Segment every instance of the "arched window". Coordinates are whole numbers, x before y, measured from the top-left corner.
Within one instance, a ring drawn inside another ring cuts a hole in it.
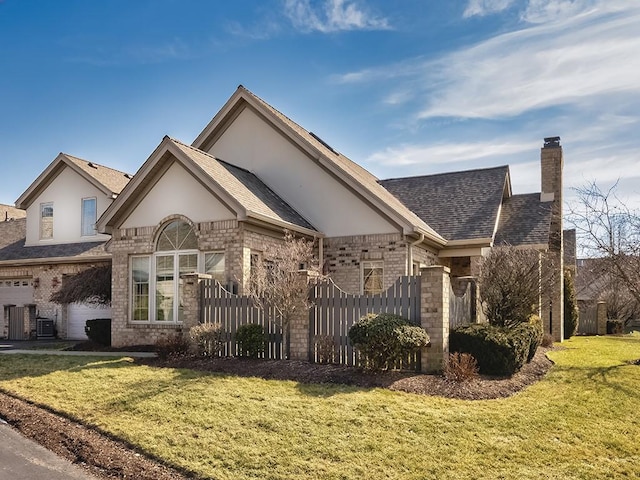
[[[193,250],[197,249],[197,239],[193,228],[186,222],[179,220],[175,220],[166,225],[159,235],[156,247],[156,251],[162,251]]]

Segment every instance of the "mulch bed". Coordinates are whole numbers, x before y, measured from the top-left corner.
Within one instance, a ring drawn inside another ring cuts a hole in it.
[[[189,357],[166,360],[154,359],[135,359],[136,363],[160,367],[183,368],[233,375],[295,381],[303,383],[325,383],[342,384],[365,388],[384,388],[412,393],[468,400],[482,400],[509,397],[542,378],[553,364],[545,355],[549,349],[540,348],[531,363],[525,365],[520,372],[508,378],[483,377],[463,383],[449,382],[443,376],[416,374],[403,372],[367,373],[354,368],[336,365],[322,365],[296,361],[263,361],[237,358],[207,359]],[[165,465],[158,459],[150,458],[123,442],[101,433],[94,429],[7,394],[0,392],[0,417],[23,434],[102,479],[179,480],[195,477]]]

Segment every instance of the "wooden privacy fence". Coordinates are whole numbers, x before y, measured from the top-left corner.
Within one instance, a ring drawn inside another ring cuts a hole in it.
[[[237,356],[241,353],[235,340],[236,331],[240,325],[253,323],[262,325],[267,336],[267,340],[262,358],[271,359],[283,359],[282,330],[277,320],[276,311],[265,311],[255,305],[253,299],[247,296],[239,296],[229,292],[218,282],[211,279],[207,279],[201,282],[201,292],[202,304],[200,321],[206,323],[221,323],[225,332],[225,340],[221,356]]]
[[[313,305],[309,312],[308,324],[309,334],[309,360],[314,362],[325,361],[354,366],[359,364],[356,353],[348,342],[348,332],[351,326],[363,316],[369,313],[393,313],[406,318],[416,325],[420,325],[420,276],[405,276],[399,278],[387,291],[374,295],[352,295],[340,290],[330,279],[311,284],[310,294]],[[226,336],[222,354],[235,356],[240,354],[234,338],[239,325],[254,323],[262,325],[269,336],[263,358],[268,359],[283,359],[282,329],[275,311],[264,311],[256,306],[251,297],[235,295],[227,291],[216,281],[204,278],[201,282],[201,305],[200,322],[222,323]],[[420,357],[419,353],[404,361],[400,367],[407,369],[417,369],[420,365]],[[325,352],[329,349],[329,359]]]
[[[330,279],[314,284],[312,291],[313,306],[310,311],[309,326],[310,360],[314,362],[326,361],[353,366],[358,366],[358,357],[348,340],[348,331],[355,322],[368,313],[392,313],[403,317],[420,326],[420,276],[402,276],[387,291],[373,295],[353,295],[340,290]],[[420,366],[420,358],[417,354],[403,363],[402,368],[415,369]]]
[[[578,301],[579,311],[579,317],[577,333],[583,335],[596,335],[598,332],[597,316],[598,304],[594,301]]]

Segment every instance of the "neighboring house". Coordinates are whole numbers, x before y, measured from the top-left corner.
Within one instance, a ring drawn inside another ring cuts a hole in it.
[[[244,88],[240,86],[190,146],[166,136],[97,222],[98,231],[112,236],[108,249],[112,256],[113,273],[112,310],[112,344],[121,345],[152,343],[180,327],[182,319],[181,275],[195,272],[208,273],[239,293],[246,291],[253,263],[268,259],[270,246],[282,241],[285,230],[315,242],[323,269],[341,289],[353,293],[376,293],[390,286],[399,276],[415,272],[421,267],[438,264],[450,267],[452,277],[466,277],[478,274],[479,260],[496,245],[509,244],[548,252],[543,267],[562,269],[562,150],[557,137],[546,139],[541,153],[542,193],[513,196],[508,166],[428,176],[380,180]],[[562,336],[562,278],[560,274],[549,299],[543,299],[541,312],[546,328],[559,340]]]
[[[61,306],[49,301],[51,294],[60,286],[64,276],[76,273],[86,268],[110,263],[110,255],[104,248],[110,237],[97,232],[95,222],[131,178],[127,174],[68,155],[61,153],[54,160],[16,201],[16,208],[4,210],[17,219],[0,222],[0,305],[5,306],[1,334],[12,339],[28,338],[36,332],[36,317],[54,320],[59,337],[76,339],[86,338],[84,331],[85,319],[100,316],[110,316],[110,311],[77,304]]]
[[[9,221],[26,217],[26,211],[8,205],[0,204],[0,221]]]

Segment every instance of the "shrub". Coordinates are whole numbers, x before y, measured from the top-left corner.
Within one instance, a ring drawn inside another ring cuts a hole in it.
[[[624,333],[624,325],[625,327],[624,321],[620,320],[607,320],[606,329],[607,334],[620,334]]]
[[[454,328],[450,334],[450,351],[455,352],[469,353],[477,360],[480,373],[491,375],[511,375],[516,372],[524,365],[530,350],[530,333],[527,328],[513,329],[493,326],[489,324],[474,324]]]
[[[571,273],[569,269],[565,269],[564,274],[564,339],[568,339],[577,333],[578,323],[578,308],[574,282]]]
[[[528,364],[533,358],[538,348],[542,342],[544,334],[542,322],[539,316],[533,314],[530,318],[528,323],[524,323],[517,327],[516,330],[520,329],[523,335],[528,336],[529,340],[529,348],[526,360]]]
[[[476,359],[471,355],[467,353],[462,353],[457,352],[450,354],[444,369],[444,375],[447,380],[457,382],[462,382],[469,381],[478,377],[478,365]]]
[[[262,325],[253,323],[238,326],[235,336],[241,355],[255,358],[259,357],[260,353],[264,352],[267,339]]]
[[[86,321],[85,332],[88,338],[95,343],[105,346],[111,346],[111,319],[91,319]]]
[[[374,370],[380,370],[392,368],[394,363],[425,346],[429,343],[429,337],[427,333],[421,326],[412,325],[408,320],[396,315],[383,313],[381,314],[369,314],[363,317],[349,329],[348,336],[351,343],[359,352],[363,358],[365,367]]]
[[[159,358],[163,360],[188,355],[190,351],[191,345],[190,341],[181,332],[177,332],[161,339],[156,342],[155,347],[156,352]]]
[[[202,323],[192,327],[189,331],[189,335],[198,354],[201,355],[211,357],[218,357],[223,347],[225,338],[225,332],[221,324],[217,323]]]
[[[554,341],[552,335],[545,333],[542,339],[541,346],[545,348],[549,348],[553,346]]]
[[[319,363],[331,363],[334,361],[335,353],[335,344],[334,337],[330,335],[317,335],[315,338],[315,343],[317,355]]]

